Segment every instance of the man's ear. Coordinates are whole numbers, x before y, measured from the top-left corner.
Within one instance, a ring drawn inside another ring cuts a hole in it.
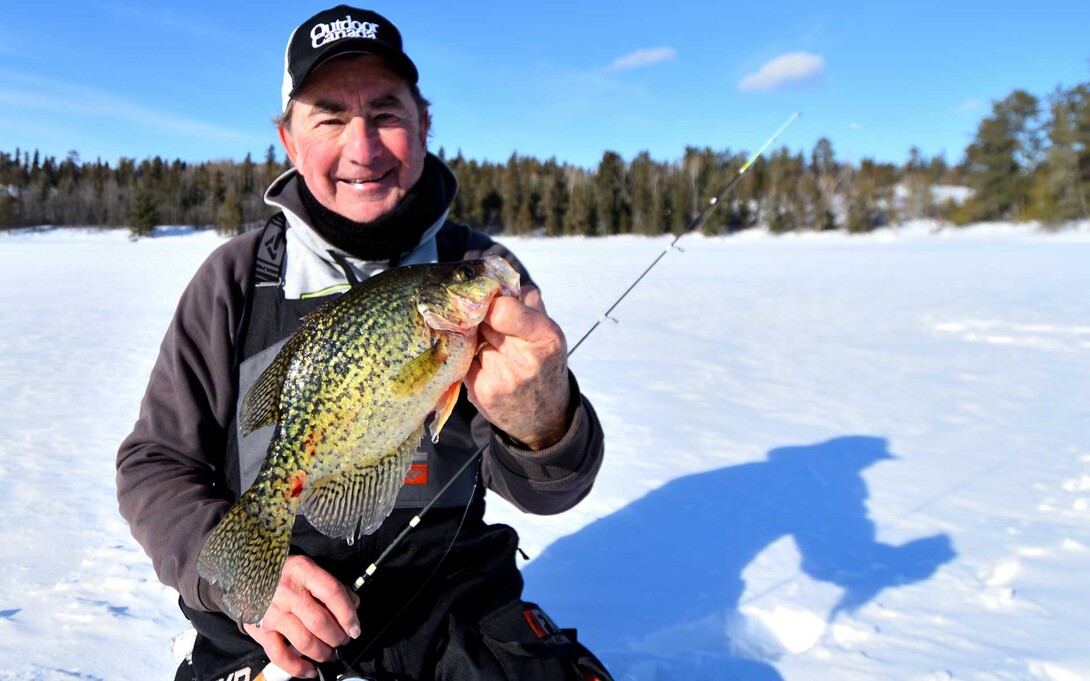
[[[278,126],[278,134],[283,147],[290,161],[297,167],[296,160],[296,146],[291,132],[286,125],[282,124]]]
[[[423,149],[427,150],[427,139],[430,128],[430,113],[429,109],[425,107],[420,111],[420,142]]]

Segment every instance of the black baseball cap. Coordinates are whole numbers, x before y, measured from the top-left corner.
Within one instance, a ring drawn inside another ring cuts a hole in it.
[[[298,26],[289,37],[285,55],[285,68],[282,89],[282,104],[285,111],[290,99],[298,92],[307,78],[317,67],[336,56],[353,53],[372,54],[383,58],[392,69],[412,85],[418,83],[418,72],[413,62],[403,51],[401,35],[394,24],[376,12],[340,5],[318,13]]]

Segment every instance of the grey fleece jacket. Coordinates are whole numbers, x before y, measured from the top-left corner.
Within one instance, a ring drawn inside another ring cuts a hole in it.
[[[238,331],[253,273],[255,255],[261,229],[228,240],[208,257],[184,291],[160,348],[132,433],[122,442],[117,455],[117,492],[121,514],[128,521],[132,534],[148,554],[161,581],[179,591],[185,603],[194,609],[220,611],[219,593],[196,574],[196,560],[204,541],[235,499],[225,477],[228,438],[238,398],[238,372],[234,362]],[[563,440],[545,451],[526,451],[496,431],[489,436],[473,431],[480,444],[489,443],[480,464],[485,485],[528,513],[559,513],[573,506],[588,493],[602,461],[603,445],[601,426],[589,403],[577,390],[571,425]],[[331,249],[307,224],[292,184],[295,171],[289,171],[271,186],[266,201],[282,208],[288,217],[288,248],[285,266],[286,284],[296,296],[308,285],[345,284],[341,270],[327,252]],[[478,233],[472,233],[466,259],[488,252],[503,255],[528,276],[509,251]],[[435,234],[442,229],[465,229],[441,221],[410,254],[416,263],[436,258]],[[358,275],[370,276],[376,269],[366,263],[353,263]],[[292,268],[306,269],[303,264],[310,259],[309,272],[295,277]],[[308,281],[319,268],[325,268],[316,281]]]

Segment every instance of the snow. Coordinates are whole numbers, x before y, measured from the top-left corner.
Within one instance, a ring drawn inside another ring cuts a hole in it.
[[[958,205],[963,204],[973,196],[973,190],[969,187],[957,185],[932,185],[930,189],[931,200],[937,205],[941,205],[947,202],[952,202]],[[894,188],[894,198],[901,206],[910,197],[911,191],[905,183],[898,183]]]
[[[1050,234],[1025,226],[995,224],[957,230],[922,221],[869,235],[744,233],[730,238],[685,237],[665,258],[571,358],[571,364],[606,427],[607,457],[594,490],[577,508],[559,516],[531,518],[490,496],[489,517],[518,527],[532,560],[524,566],[528,598],[540,602],[560,626],[574,626],[621,680],[676,679],[953,679],[1066,681],[1090,676],[1090,443],[1086,424],[1090,415],[1090,223]],[[188,629],[171,590],[161,586],[116,511],[112,473],[116,448],[131,426],[163,332],[183,286],[220,239],[211,233],[176,229],[132,243],[123,232],[56,230],[0,235],[0,483],[4,533],[0,551],[0,679],[106,679],[173,678],[172,639]],[[620,237],[607,239],[504,239],[531,269],[572,346],[669,241]]]

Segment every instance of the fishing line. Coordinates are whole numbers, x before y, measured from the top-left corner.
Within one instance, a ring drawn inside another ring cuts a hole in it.
[[[666,254],[675,249],[678,242],[684,235],[702,228],[715,210],[753,164],[767,149],[800,115],[798,111],[790,116],[762,146],[748,158],[731,180],[710,200],[709,206],[702,211],[680,232],[674,237],[663,251],[657,256],[567,353],[568,359],[606,319],[617,321],[611,316],[613,312],[628,295],[661,260]],[[475,465],[488,447],[487,443],[478,448],[475,452],[442,487],[427,505],[418,512],[394,539],[354,582],[351,587],[357,594],[369,581],[388,556],[414,528],[420,524],[423,518],[447,491],[471,465]],[[438,571],[439,566],[451,551],[457,538],[457,533],[438,562],[434,571],[425,583]],[[423,589],[422,584],[420,588],[401,609],[402,613]],[[373,641],[363,650],[364,654],[375,641]],[[466,514],[472,501],[472,495],[466,509]],[[355,660],[363,656],[362,652]]]
[[[600,325],[604,321],[608,319],[613,320],[611,313],[658,263],[666,254],[675,249],[678,241],[686,234],[701,229],[714,211],[756,160],[792,122],[798,118],[800,113],[796,112],[742,165],[739,171],[724,187],[719,193],[710,200],[710,205],[693,219],[686,228],[677,234],[667,246],[650,264],[606,311],[571,349],[568,354],[569,357]]]
[[[423,591],[437,573],[454,546],[467,517],[479,483],[479,469],[476,474],[472,490],[457,527],[454,532],[452,540],[432,570],[422,582],[416,591],[409,597],[398,611],[375,635],[369,643],[358,652],[352,661],[347,664],[350,670],[371,648],[382,636],[400,617]],[[358,592],[364,583],[362,575],[352,586],[353,591]],[[369,568],[371,575],[375,570],[371,570],[389,551],[389,547]],[[408,526],[394,542],[391,547],[399,541],[410,528]],[[447,489],[448,483],[437,494],[436,499]],[[418,524],[424,511],[414,517]],[[474,455],[474,460],[483,452],[483,448]],[[464,466],[453,479],[457,479],[465,468]]]
[[[647,267],[567,353],[567,357],[571,357],[587,338],[607,319],[612,319],[611,314],[624,299],[657,264],[668,253],[675,248],[678,241],[686,234],[702,227],[723,199],[734,187],[751,166],[800,114],[796,112],[742,165],[738,172],[710,202],[709,206],[692,220]],[[486,442],[458,470],[438,492],[435,497],[412,518],[404,529],[352,585],[353,591],[358,591],[372,576],[391,551],[397,546],[410,531],[418,525],[426,514],[448,489],[470,466],[475,464],[488,446]]]

